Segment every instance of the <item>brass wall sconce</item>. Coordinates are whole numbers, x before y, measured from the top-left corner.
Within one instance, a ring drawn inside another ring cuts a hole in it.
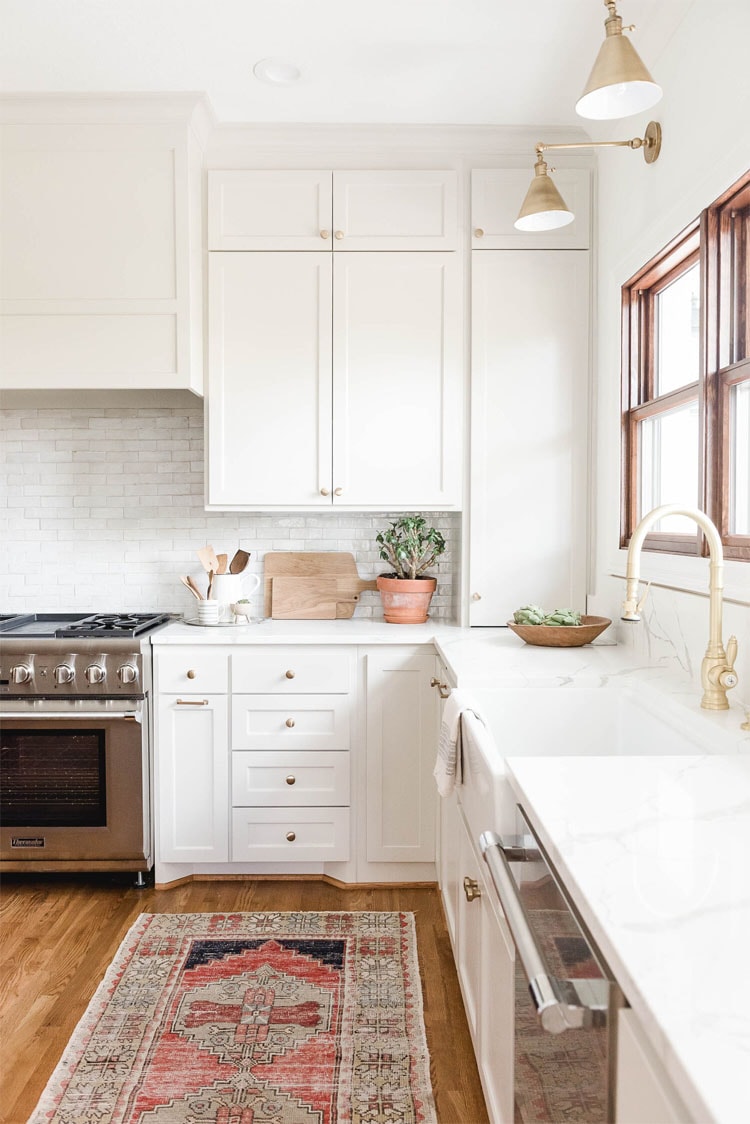
[[[606,38],[600,49],[583,92],[576,105],[577,114],[586,118],[601,120],[627,117],[650,108],[659,101],[662,95],[662,89],[653,79],[630,41],[622,32],[634,29],[632,25],[624,28],[613,0],[603,0],[609,12],[605,24]]]
[[[651,164],[657,160],[661,149],[661,128],[658,122],[650,121],[646,128],[644,136],[620,141],[600,141],[548,144],[541,142],[536,145],[537,160],[534,166],[534,176],[514,225],[519,230],[532,232],[559,228],[573,221],[575,216],[569,209],[549,175],[549,169],[543,155],[547,150],[574,149],[597,147],[627,147],[631,149],[641,149],[646,163]]]

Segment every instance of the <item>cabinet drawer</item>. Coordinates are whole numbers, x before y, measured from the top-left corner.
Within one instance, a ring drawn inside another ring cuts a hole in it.
[[[232,861],[287,862],[312,861],[345,861],[349,859],[349,808],[316,807],[312,808],[248,808],[234,809],[232,815]]]
[[[168,651],[159,651],[156,656],[156,674],[157,690],[161,693],[177,693],[181,692],[202,693],[226,693],[228,689],[228,659],[226,651],[214,648],[207,647],[199,649],[176,648]]]
[[[347,806],[350,798],[349,754],[345,752],[252,752],[240,751],[232,754],[232,803],[235,807]]]
[[[332,695],[292,695],[288,699],[275,695],[235,695],[232,699],[232,749],[271,750],[341,750],[350,748],[350,702],[346,696]]]
[[[231,660],[232,682],[234,692],[261,694],[307,694],[320,692],[325,694],[346,693],[350,691],[352,679],[352,657],[350,649],[290,646],[274,647],[257,648],[233,653]]]

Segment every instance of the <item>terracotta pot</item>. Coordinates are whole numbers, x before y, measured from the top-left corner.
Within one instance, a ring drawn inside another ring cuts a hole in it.
[[[427,619],[430,602],[436,587],[436,578],[401,579],[379,576],[377,580],[377,586],[381,594],[386,623],[408,624],[424,623]]]

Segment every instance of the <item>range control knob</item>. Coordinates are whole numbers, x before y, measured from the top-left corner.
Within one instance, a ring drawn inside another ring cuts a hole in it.
[[[138,677],[138,668],[131,664],[126,664],[119,667],[117,673],[119,680],[122,684],[130,684],[135,683]]]
[[[102,683],[105,678],[105,670],[101,665],[93,664],[87,667],[85,671],[85,676],[88,683],[94,685]]]
[[[55,682],[59,685],[70,683],[74,678],[75,673],[73,668],[69,665],[65,664],[60,664],[55,667],[54,672],[54,676]]]
[[[29,682],[32,678],[32,669],[27,665],[17,665],[10,668],[10,675],[11,679],[14,684],[21,684]]]

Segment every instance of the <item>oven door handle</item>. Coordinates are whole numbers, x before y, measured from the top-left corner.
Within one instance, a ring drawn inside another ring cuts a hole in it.
[[[610,994],[610,982],[605,979],[585,979],[567,980],[556,977],[549,969],[520,896],[510,868],[502,837],[490,831],[481,834],[479,843],[495,889],[529,985],[529,990],[543,1028],[550,1033],[558,1034],[570,1029],[606,1025]],[[517,848],[511,845],[508,849],[512,855]]]
[[[14,711],[10,712],[0,712],[0,721],[12,721],[16,720],[29,721],[39,721],[58,720],[73,721],[90,720],[105,721],[118,720],[133,721],[141,723],[142,717],[139,711],[118,712],[100,711],[83,711],[74,713],[66,712],[51,712],[47,711],[29,712]]]

